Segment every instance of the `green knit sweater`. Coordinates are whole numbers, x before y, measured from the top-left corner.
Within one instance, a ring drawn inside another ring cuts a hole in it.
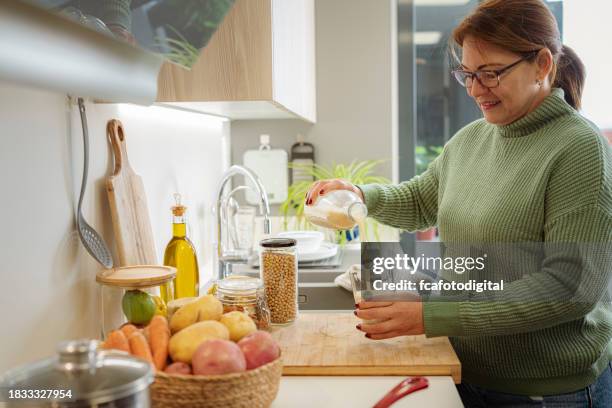
[[[561,89],[554,89],[536,110],[509,125],[498,126],[479,119],[459,131],[445,146],[443,152],[423,174],[398,185],[361,185],[369,214],[379,221],[392,226],[412,231],[437,225],[442,242],[470,243],[484,242],[493,243],[538,242],[545,243],[612,243],[612,152],[598,130],[566,103]],[[612,309],[607,287],[612,275],[612,251],[576,251],[564,253],[550,249],[538,263],[538,270],[529,271],[508,269],[504,291],[509,295],[568,291],[567,270],[577,267],[589,293],[578,301],[505,302],[456,301],[423,303],[426,336],[449,336],[461,361],[464,381],[502,392],[530,395],[542,395],[571,392],[592,383],[612,358]]]

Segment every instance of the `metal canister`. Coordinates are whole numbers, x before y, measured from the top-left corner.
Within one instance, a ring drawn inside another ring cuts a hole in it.
[[[106,408],[150,407],[149,387],[154,380],[154,372],[152,366],[147,362],[120,351],[99,349],[99,342],[95,340],[75,340],[60,343],[56,356],[8,371],[0,379],[0,401],[6,403],[6,407],[50,407],[73,408],[89,407]]]

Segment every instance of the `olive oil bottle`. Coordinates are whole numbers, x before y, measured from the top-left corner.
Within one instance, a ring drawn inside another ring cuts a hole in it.
[[[193,245],[186,235],[186,222],[185,213],[188,208],[181,204],[181,198],[180,194],[174,194],[176,205],[171,208],[173,216],[173,236],[166,247],[164,257],[164,265],[176,267],[177,271],[174,283],[174,299],[189,297],[197,297],[199,294],[199,273],[196,253]],[[162,294],[166,291],[162,290]],[[163,300],[168,301],[168,299]]]

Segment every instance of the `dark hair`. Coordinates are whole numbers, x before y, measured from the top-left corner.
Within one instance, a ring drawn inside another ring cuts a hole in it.
[[[548,48],[553,56],[553,68],[550,74],[550,79],[553,87],[559,87],[564,90],[566,102],[576,109],[580,109],[582,93],[586,74],[584,65],[575,52],[570,48],[562,44],[556,20],[551,12],[542,0],[486,0],[479,4],[454,30],[451,39],[457,45],[462,48],[465,37],[470,36],[525,57],[535,50]],[[455,55],[454,48],[451,43],[451,49]]]

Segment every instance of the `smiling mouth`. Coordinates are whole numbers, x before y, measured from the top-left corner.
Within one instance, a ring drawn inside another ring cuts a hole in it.
[[[488,110],[492,109],[499,105],[502,102],[498,101],[485,101],[483,102],[479,102],[479,107],[480,105],[481,109],[485,111]]]

